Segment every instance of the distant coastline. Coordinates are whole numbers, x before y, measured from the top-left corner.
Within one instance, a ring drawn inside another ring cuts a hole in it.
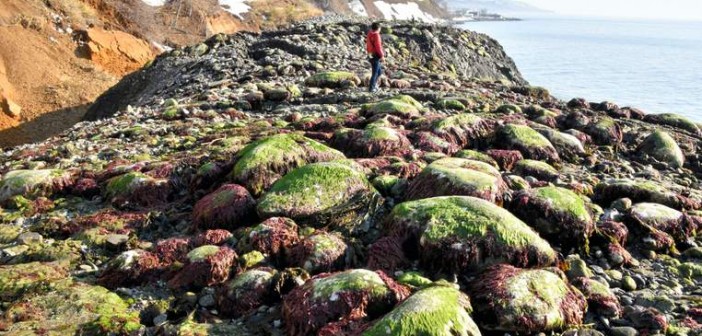
[[[478,10],[463,9],[454,11],[452,12],[449,21],[453,24],[458,25],[473,22],[505,21],[521,21],[522,19],[514,17],[509,17],[499,14],[490,12],[484,9]]]

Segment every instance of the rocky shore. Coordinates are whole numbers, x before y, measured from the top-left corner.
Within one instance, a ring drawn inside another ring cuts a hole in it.
[[[674,114],[653,115],[609,102],[559,101],[543,88],[529,86],[499,44],[486,36],[448,27],[406,22],[396,22],[382,30],[389,55],[381,94],[366,94],[367,68],[362,41],[367,22],[330,19],[304,23],[279,31],[216,36],[199,45],[173,50],[119,83],[92,106],[84,122],[45,142],[17,147],[0,154],[0,332],[10,335],[351,335],[697,335],[702,333],[702,248],[696,234],[702,224],[699,147],[702,133],[698,124]]]

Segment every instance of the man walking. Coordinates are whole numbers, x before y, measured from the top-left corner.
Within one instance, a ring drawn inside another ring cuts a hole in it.
[[[378,22],[374,22],[371,27],[371,29],[368,33],[366,39],[366,48],[370,58],[369,60],[372,68],[372,73],[370,81],[369,92],[377,92],[378,90],[377,82],[382,72],[382,68],[381,63],[384,59],[384,53],[380,33],[380,25]]]

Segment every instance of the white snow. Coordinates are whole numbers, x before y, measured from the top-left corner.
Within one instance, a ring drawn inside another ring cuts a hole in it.
[[[364,5],[361,1],[362,0],[350,0],[349,5],[350,9],[357,15],[367,17],[368,15],[367,11]]]
[[[144,3],[150,6],[155,7],[162,6],[165,4],[166,0],[142,0]]]
[[[429,14],[424,12],[420,9],[418,4],[413,2],[409,3],[402,3],[390,4],[383,1],[375,1],[374,4],[382,13],[385,19],[406,20],[414,19],[430,23],[439,21]]]
[[[247,0],[218,0],[223,9],[236,16],[240,19],[243,19],[241,15],[247,13],[250,9],[250,5],[246,4]]]

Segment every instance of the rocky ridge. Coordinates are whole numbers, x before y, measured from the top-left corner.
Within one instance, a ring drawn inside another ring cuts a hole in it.
[[[653,115],[609,102],[593,103],[578,98],[565,103],[550,96],[546,89],[528,86],[499,45],[485,36],[446,27],[396,21],[383,31],[389,54],[380,94],[368,94],[363,87],[368,77],[361,38],[368,22],[320,20],[276,32],[217,35],[202,44],[171,51],[121,82],[96,102],[86,121],[45,142],[17,147],[2,153],[0,189],[0,266],[1,330],[9,334],[168,335],[419,335],[483,335],[559,333],[566,335],[696,335],[702,330],[699,284],[702,255],[696,235],[701,223],[700,158],[697,149],[702,137],[698,124],[673,114]]]

